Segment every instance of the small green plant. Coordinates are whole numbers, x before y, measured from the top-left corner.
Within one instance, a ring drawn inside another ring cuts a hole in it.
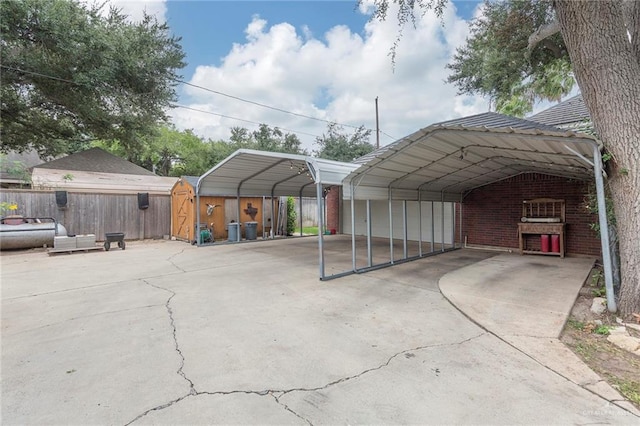
[[[70,173],[68,173],[64,175],[63,174],[62,178],[65,182],[69,182],[73,180],[74,179],[74,175]]]
[[[17,203],[13,202],[1,202],[0,205],[0,214],[4,215],[7,212],[13,213],[17,211],[18,207]]]
[[[620,170],[620,174],[624,176],[628,176],[629,172],[630,171],[626,168],[621,168]]]
[[[573,328],[580,331],[584,330],[585,325],[583,322],[579,321],[574,318],[569,318],[567,322],[568,325]]]
[[[288,197],[287,200],[287,224],[287,235],[292,235],[295,231],[297,215],[295,209],[295,201],[293,197]]]
[[[596,297],[602,297],[606,295],[606,288],[603,286],[596,288],[591,290],[593,296]]]
[[[599,326],[595,328],[594,333],[601,335],[609,335],[610,333],[610,327],[606,325],[602,324],[604,325],[599,325]]]

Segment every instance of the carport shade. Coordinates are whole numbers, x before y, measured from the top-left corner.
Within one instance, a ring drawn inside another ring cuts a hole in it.
[[[319,260],[320,278],[324,279],[323,218],[323,189],[328,186],[341,185],[344,178],[351,172],[357,169],[361,165],[340,162],[301,155],[240,149],[208,171],[199,178],[196,186],[197,238],[200,245],[200,196],[234,196],[238,199],[242,196],[268,196],[272,198],[278,196],[316,197],[319,221]],[[238,201],[238,217],[240,217],[240,205]],[[241,235],[237,232],[238,241]]]
[[[615,311],[608,232],[605,212],[602,164],[599,141],[590,135],[563,130],[555,127],[494,113],[486,113],[431,125],[357,160],[362,166],[348,174],[343,183],[344,200],[352,200],[352,217],[354,213],[353,200],[397,200],[462,202],[466,194],[476,188],[526,172],[540,173],[581,180],[590,180],[595,177],[598,201],[602,248],[609,310]]]

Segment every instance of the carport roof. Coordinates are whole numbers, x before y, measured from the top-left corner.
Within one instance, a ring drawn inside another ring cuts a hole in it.
[[[344,198],[351,199],[351,184],[353,184],[356,199],[388,199],[390,189],[394,199],[416,200],[420,198],[426,200],[460,201],[464,194],[476,188],[526,172],[534,172],[587,181],[593,177],[593,164],[594,148],[599,143],[592,136],[563,130],[552,126],[495,113],[485,113],[431,125],[357,160],[362,166],[348,175],[344,182]]]
[[[245,149],[240,149],[212,168],[198,179],[196,190],[200,196],[301,196],[315,197],[317,193],[315,184],[319,183],[324,186],[341,185],[344,178],[360,165],[349,163],[345,163],[301,155],[261,151]]]

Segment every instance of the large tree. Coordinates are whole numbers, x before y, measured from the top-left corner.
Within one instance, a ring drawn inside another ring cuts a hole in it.
[[[183,67],[184,54],[177,38],[171,35],[168,26],[147,15],[140,22],[131,22],[118,9],[112,8],[105,17],[98,6],[89,6],[70,0],[21,0],[0,2],[1,62],[1,107],[0,124],[3,151],[35,149],[44,157],[73,151],[71,144],[93,139],[117,139],[127,148],[135,148],[140,138],[156,129],[158,122],[166,119],[165,111],[175,98],[175,87],[179,69]]]
[[[355,159],[371,152],[376,148],[369,142],[371,130],[366,129],[362,126],[356,128],[352,134],[347,133],[342,126],[331,122],[327,127],[327,131],[321,136],[316,138],[316,143],[319,148],[315,153],[318,157],[333,160],[345,162],[351,162]]]
[[[503,107],[510,102],[516,111],[526,112],[526,102],[532,102],[539,98],[554,98],[553,90],[545,93],[547,89],[560,86],[559,95],[567,90],[561,87],[570,77],[562,61],[568,57],[573,75],[577,81],[599,137],[612,157],[608,182],[613,196],[619,236],[622,281],[619,296],[619,309],[625,313],[640,311],[640,204],[640,1],[616,0],[586,1],[564,0],[512,0],[499,3],[488,2],[485,6],[489,12],[487,19],[496,14],[505,13],[503,24],[511,22],[505,18],[513,19],[513,25],[506,29],[498,24],[488,29],[489,23],[475,23],[474,28],[488,28],[487,37],[476,37],[479,32],[473,31],[466,45],[459,50],[451,65],[452,79],[463,93],[481,93],[490,96]],[[399,12],[397,16],[401,25],[412,21],[427,9],[432,9],[441,14],[448,0],[373,0],[377,7],[373,17],[385,20],[391,3],[397,3]],[[504,52],[496,50],[501,36]],[[476,53],[481,51],[490,52],[488,58]],[[551,73],[551,78],[544,79],[544,72]],[[507,61],[505,55],[513,59],[513,63]]]

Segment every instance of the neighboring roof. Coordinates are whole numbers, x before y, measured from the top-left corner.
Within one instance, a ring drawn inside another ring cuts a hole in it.
[[[35,166],[34,168],[62,170],[69,171],[88,171],[101,173],[122,174],[156,176],[154,173],[128,161],[105,151],[100,148],[92,148],[84,151],[72,154],[68,156]]]
[[[359,159],[362,166],[350,174],[343,183],[343,192],[346,199],[351,198],[351,183],[354,184],[356,199],[387,199],[390,193],[397,199],[461,201],[464,194],[478,187],[526,172],[535,172],[582,180],[592,179],[593,174],[591,162],[598,144],[597,140],[589,135],[577,133],[534,122],[493,113],[485,113],[431,125]]]
[[[95,172],[89,171],[75,171],[71,173],[67,170],[40,168],[34,168],[32,175],[32,184],[34,189],[47,189],[66,190],[72,192],[107,193],[120,194],[133,194],[141,192],[147,192],[151,194],[164,194],[169,195],[178,178],[174,177],[163,177],[155,175],[149,175]]]
[[[264,195],[273,196],[316,196],[317,189],[314,184],[319,183],[323,185],[341,185],[343,179],[351,172],[359,167],[358,165],[322,159],[301,155],[240,149],[218,164],[199,178],[196,190],[197,194],[209,196],[260,196]]]
[[[42,162],[36,151],[30,150],[20,153],[13,151],[7,153],[2,160],[3,167],[0,170],[0,182],[5,183],[16,183],[18,184],[25,183],[23,173],[10,173],[9,170],[16,167],[21,171],[24,171],[27,175],[30,173],[28,169]]]
[[[529,117],[528,120],[534,121],[548,125],[560,127],[565,127],[579,123],[589,122],[591,119],[589,112],[585,104],[581,94],[579,94],[538,113]]]
[[[183,176],[180,178],[184,180],[188,183],[195,189],[196,188],[199,177],[200,176]]]

